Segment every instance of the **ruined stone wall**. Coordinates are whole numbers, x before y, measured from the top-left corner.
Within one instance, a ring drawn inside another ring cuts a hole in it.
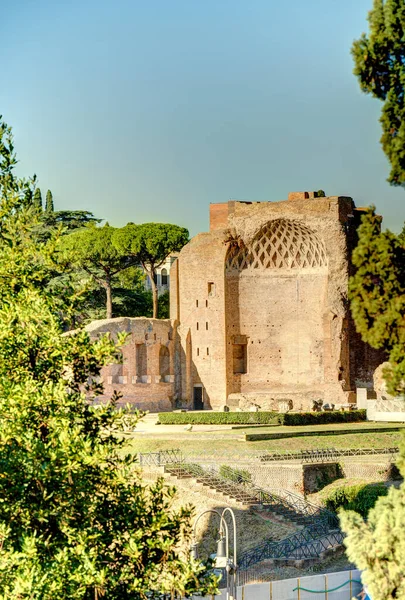
[[[230,398],[234,403],[235,395],[261,397],[260,408],[276,408],[279,400],[292,399],[294,408],[308,409],[315,398],[339,404],[353,399],[353,378],[350,361],[350,338],[347,293],[349,271],[347,233],[354,205],[350,198],[340,197],[315,198],[313,193],[290,194],[288,201],[252,203],[231,201],[227,204],[211,205],[211,233],[197,235],[181,252],[172,279],[175,289],[172,293],[171,317],[179,321],[180,348],[176,376],[176,393],[193,407],[194,387],[203,386],[204,408],[219,408]]]
[[[85,328],[93,339],[108,332],[115,340],[118,333],[126,332],[128,337],[121,350],[123,362],[104,366],[101,371],[101,378],[105,393],[97,401],[104,401],[111,397],[115,391],[122,394],[121,404],[130,404],[140,409],[155,412],[173,410],[175,400],[174,377],[176,347],[177,341],[175,324],[168,319],[162,320],[138,317],[140,318],[119,318],[94,321]]]
[[[277,402],[284,396],[293,399],[294,408],[309,408],[312,400],[321,398],[334,403],[346,402],[350,399],[349,340],[347,328],[347,293],[348,271],[346,235],[345,226],[354,203],[348,198],[305,198],[303,193],[292,195],[289,201],[270,203],[234,203],[229,219],[229,227],[238,243],[237,253],[228,255],[226,312],[227,316],[227,374],[229,393],[254,394],[257,402],[262,408],[277,408]],[[247,369],[245,374],[235,374],[232,353],[232,339],[235,335],[246,336]],[[262,401],[258,402],[258,394],[262,395]],[[266,236],[259,237],[262,230]]]
[[[188,406],[193,407],[194,389],[202,386],[204,408],[218,408],[226,402],[225,340],[224,331],[225,312],[224,307],[224,261],[226,249],[223,233],[217,234],[199,234],[182,250],[176,264],[176,284],[178,288],[178,300],[171,304],[171,315],[173,319],[179,318],[178,334],[179,338],[179,364],[176,373],[176,393]]]

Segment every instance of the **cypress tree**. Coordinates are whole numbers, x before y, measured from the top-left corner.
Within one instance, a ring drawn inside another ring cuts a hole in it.
[[[42,197],[40,188],[36,188],[33,199],[33,204],[37,209],[42,211]]]
[[[391,170],[388,180],[391,185],[398,186],[405,186],[405,98],[404,94],[405,74],[405,47],[404,43],[405,29],[405,5],[403,0],[374,0],[373,8],[369,13],[368,18],[370,31],[368,36],[363,33],[361,37],[353,43],[352,54],[355,64],[354,73],[357,77],[362,91],[384,102],[380,121],[383,130],[381,142],[384,151],[391,165]]]
[[[381,233],[381,219],[371,207],[362,218],[362,223],[358,230],[359,241],[351,259],[356,271],[349,281],[349,294],[352,314],[357,330],[361,335],[363,340],[376,349],[385,349],[389,354],[390,366],[384,374],[389,392],[393,394],[405,394],[405,333],[403,325],[403,316],[405,312],[405,248],[401,235],[397,236],[388,230]]]
[[[48,213],[53,213],[54,211],[54,206],[52,192],[49,190],[48,189],[46,196],[46,200],[45,211]]]

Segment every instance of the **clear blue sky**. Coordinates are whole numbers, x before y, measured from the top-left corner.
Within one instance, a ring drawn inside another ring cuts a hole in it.
[[[351,44],[367,27],[366,17],[373,0],[53,0],[18,0],[2,11],[0,112],[14,130],[21,174],[37,173],[44,197],[47,187],[53,191],[57,209],[86,209],[116,225],[148,221],[174,222],[189,227],[191,234],[207,230],[209,203],[231,199],[284,200],[289,191],[324,189],[328,195],[351,195],[359,206],[375,203],[387,226],[398,232],[405,218],[405,191],[387,185],[388,165],[380,146],[379,102],[361,93],[352,71]]]

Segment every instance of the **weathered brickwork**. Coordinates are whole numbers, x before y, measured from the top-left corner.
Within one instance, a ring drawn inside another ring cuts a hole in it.
[[[171,320],[155,320],[146,318],[116,319],[95,322],[88,327],[90,333],[127,331],[131,335],[123,349],[123,364],[106,367],[103,372],[106,397],[116,390],[123,394],[124,400],[151,411],[172,410],[176,402],[191,409],[220,409],[227,406],[234,410],[311,410],[314,399],[339,405],[354,401],[356,387],[373,388],[373,372],[383,357],[362,342],[350,317],[347,295],[348,278],[352,269],[350,257],[356,242],[356,232],[362,210],[356,208],[352,199],[347,197],[316,197],[315,192],[291,192],[285,202],[230,202],[210,205],[210,232],[197,235],[182,250],[171,268],[170,293]]]
[[[85,327],[93,339],[108,332],[115,340],[118,333],[125,332],[129,335],[122,349],[122,363],[109,365],[102,368],[101,377],[104,388],[104,395],[99,400],[109,399],[115,390],[123,395],[119,403],[132,405],[143,410],[158,411],[172,410],[174,406],[174,361],[176,338],[176,330],[171,321],[145,318],[118,318],[96,321]]]
[[[336,404],[354,401],[356,385],[372,387],[372,373],[381,359],[361,342],[350,319],[347,300],[347,287],[350,270],[350,255],[355,242],[355,232],[360,216],[351,197],[316,197],[313,192],[290,193],[287,202],[230,202],[211,206],[210,232],[197,235],[181,252],[172,273],[171,316],[178,323],[179,349],[175,363],[175,395],[191,408],[219,408],[227,404],[234,407],[254,404],[262,409],[278,409],[281,403],[289,402],[293,409],[307,409],[318,399]]]

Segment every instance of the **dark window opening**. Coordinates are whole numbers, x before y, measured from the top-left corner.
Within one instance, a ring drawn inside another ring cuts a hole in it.
[[[242,374],[247,372],[246,348],[246,344],[233,344],[233,374]]]

